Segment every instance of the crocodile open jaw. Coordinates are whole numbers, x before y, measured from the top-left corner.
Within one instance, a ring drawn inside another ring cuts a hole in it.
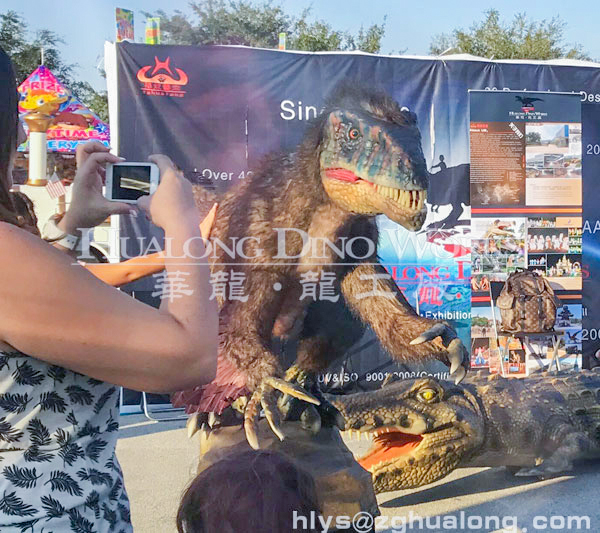
[[[402,432],[400,428],[392,427],[381,428],[373,432],[368,433],[372,438],[373,445],[365,455],[357,459],[359,463],[364,469],[369,470],[375,466],[382,463],[389,462],[401,456],[408,455],[420,445],[423,440],[423,436],[418,434],[410,434]],[[365,434],[361,431],[360,434]]]

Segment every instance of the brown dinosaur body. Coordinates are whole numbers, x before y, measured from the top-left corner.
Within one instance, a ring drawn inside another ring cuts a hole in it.
[[[287,373],[286,380],[312,388],[311,376],[327,367],[358,339],[366,326],[371,326],[386,349],[394,358],[405,361],[436,357],[450,363],[459,380],[464,374],[465,349],[449,326],[416,315],[377,258],[377,228],[373,216],[382,213],[413,231],[421,227],[426,213],[427,172],[414,115],[401,109],[392,99],[379,92],[342,90],[309,128],[296,153],[270,155],[253,174],[221,199],[212,236],[211,268],[214,280],[243,280],[233,295],[230,291],[219,295],[221,326],[220,364],[215,383],[190,393],[176,395],[175,404],[187,404],[188,412],[207,411],[219,413],[240,395],[254,393],[246,412],[246,426],[261,404],[276,431],[277,417],[272,388],[316,404],[321,401],[270,378],[284,378],[284,368],[273,346],[275,337],[294,335],[298,338],[296,363]],[[306,292],[307,282],[312,282],[314,291]],[[238,244],[232,253],[232,243]]]

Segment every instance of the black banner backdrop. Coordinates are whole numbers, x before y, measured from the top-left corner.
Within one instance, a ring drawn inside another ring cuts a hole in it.
[[[151,153],[167,153],[184,170],[188,179],[210,181],[221,192],[245,177],[262,155],[277,149],[292,149],[301,139],[307,120],[316,116],[328,94],[342,81],[381,87],[418,116],[424,152],[432,173],[429,192],[430,212],[424,228],[418,235],[408,233],[381,216],[379,223],[383,236],[380,245],[381,259],[411,302],[421,314],[451,321],[466,345],[470,339],[470,261],[469,132],[468,89],[580,92],[582,101],[600,102],[600,67],[591,63],[567,61],[544,62],[490,61],[464,56],[432,58],[377,56],[358,53],[302,53],[235,47],[154,46],[126,43],[107,47],[108,54],[116,54],[106,65],[116,64],[114,72],[108,72],[109,80],[116,76],[116,91],[109,87],[109,99],[118,104],[118,116],[111,116],[111,130],[118,140],[118,154],[130,160],[144,160]],[[341,381],[378,382],[386,370],[398,370],[371,338],[364,338],[352,352],[352,359],[340,370]],[[120,250],[125,258],[145,251],[140,237],[161,236],[144,221],[123,219],[121,236],[130,237]],[[134,283],[130,289],[147,296],[153,289],[154,279]]]
[[[600,366],[600,300],[598,296],[600,292],[600,203],[598,199],[598,186],[600,175],[600,106],[597,101],[593,103],[583,103],[582,108],[582,146],[583,168],[583,241],[584,259],[583,296],[582,339],[584,350],[584,368]]]

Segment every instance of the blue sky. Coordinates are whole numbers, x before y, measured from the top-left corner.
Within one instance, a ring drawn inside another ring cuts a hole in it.
[[[562,0],[545,0],[541,2],[525,2],[514,0],[482,1],[454,0],[414,0],[410,2],[399,0],[340,0],[275,0],[273,4],[278,4],[291,14],[297,15],[305,8],[312,6],[313,17],[326,20],[335,28],[355,32],[363,25],[381,22],[387,14],[387,29],[382,52],[389,53],[405,50],[409,54],[427,54],[431,37],[439,33],[448,32],[457,27],[467,28],[476,20],[480,20],[484,11],[495,6],[504,18],[510,18],[527,6],[527,14],[533,19],[549,19],[559,14],[567,24],[565,35],[567,43],[579,42],[592,57],[600,59],[600,43],[597,27],[600,16],[600,3],[595,0],[582,0],[576,3]],[[98,89],[105,85],[96,68],[103,55],[103,41],[115,39],[114,7],[134,9],[136,26],[136,41],[144,36],[144,18],[140,10],[151,11],[168,6],[167,13],[177,8],[189,13],[188,0],[124,0],[115,2],[107,0],[1,0],[0,13],[11,9],[23,14],[32,30],[43,28],[55,31],[67,42],[62,48],[65,60],[79,65],[77,76],[87,80]]]

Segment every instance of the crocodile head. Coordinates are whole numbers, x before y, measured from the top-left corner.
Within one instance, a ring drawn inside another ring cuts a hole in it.
[[[376,493],[417,487],[433,482],[447,475],[484,442],[484,423],[477,401],[467,388],[427,378],[394,383],[376,391],[337,397],[333,402],[345,418],[347,427],[350,431],[368,434],[372,439],[372,448],[357,461],[372,474],[374,486]]]
[[[413,231],[420,229],[426,217],[427,209],[425,204],[428,181],[427,167],[421,146],[421,138],[415,115],[383,93],[344,87],[334,96],[330,105],[326,108],[322,136],[320,159],[320,170],[323,187],[333,202],[344,209],[354,213],[370,215],[384,214],[392,220]]]

